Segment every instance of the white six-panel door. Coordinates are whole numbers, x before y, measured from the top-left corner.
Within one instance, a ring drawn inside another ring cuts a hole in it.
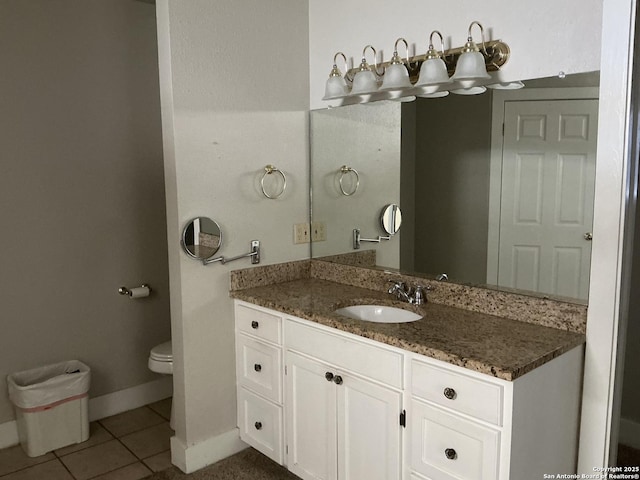
[[[597,122],[597,100],[556,100],[552,101],[506,101],[503,154],[499,246],[498,285],[513,288],[583,299],[587,299],[591,248],[591,242],[587,237],[592,228]]]

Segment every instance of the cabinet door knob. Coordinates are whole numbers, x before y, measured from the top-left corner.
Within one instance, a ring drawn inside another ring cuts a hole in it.
[[[444,389],[444,395],[447,399],[451,400],[455,399],[457,395],[456,391],[452,388],[447,387],[447,388]]]
[[[254,364],[254,369],[256,372],[260,372],[262,370],[262,366],[259,364]]]
[[[257,423],[256,421],[254,425],[257,430],[261,430],[262,428],[262,423],[258,421]]]
[[[251,327],[254,329],[258,329],[259,325],[259,322],[257,321],[252,321],[251,323]]]
[[[336,385],[341,385],[343,382],[343,380],[341,376],[338,375],[333,378],[334,383],[338,384]]]
[[[445,449],[445,455],[447,459],[451,460],[455,460],[457,457],[457,453],[454,449],[450,448],[446,448],[448,449]]]
[[[326,372],[325,375],[326,380],[328,381],[332,381],[334,377],[333,373],[331,372]]]

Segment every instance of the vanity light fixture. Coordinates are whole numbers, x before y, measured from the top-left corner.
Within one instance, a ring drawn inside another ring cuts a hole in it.
[[[329,78],[326,83],[324,100],[329,100],[344,97],[349,93],[349,88],[346,79],[348,79],[346,74],[344,78],[341,72],[337,65],[337,57],[342,56],[345,62],[345,71],[348,71],[347,59],[344,53],[338,51],[334,56],[334,60],[332,69],[329,75]]]
[[[390,65],[386,67],[384,74],[383,82],[379,90],[385,91],[390,93],[390,99],[406,102],[415,100],[415,96],[402,95],[403,91],[412,87],[407,67],[401,58],[398,54],[398,44],[400,41],[404,42],[406,50],[406,58],[407,66],[409,63],[409,49],[408,42],[403,38],[398,38],[394,45],[394,50]]]
[[[377,53],[375,49],[372,45],[366,45],[363,50],[361,63],[357,71],[354,76],[350,96],[363,96],[363,100],[367,100],[369,96],[378,90],[378,69],[376,57]],[[365,57],[367,49],[372,49],[374,56],[374,65],[375,73],[369,65]]]
[[[474,20],[469,26],[467,41],[465,46],[444,50],[444,40],[442,34],[436,30],[432,32],[429,38],[429,47],[426,54],[409,57],[409,46],[407,40],[400,38],[395,41],[394,53],[390,61],[378,64],[376,49],[371,45],[367,45],[363,50],[360,67],[348,69],[343,78],[335,63],[339,55],[346,57],[341,51],[334,56],[334,65],[326,85],[324,100],[340,99],[342,104],[364,103],[381,100],[412,101],[415,95],[430,98],[445,97],[449,92],[443,89],[446,84],[455,80],[455,93],[464,94],[478,94],[487,90],[483,85],[491,82],[491,76],[486,72],[499,70],[507,61],[510,55],[510,50],[507,44],[500,40],[485,41],[483,25]],[[480,29],[482,42],[479,48],[473,40],[471,33],[474,24]],[[397,47],[400,42],[405,43],[407,54],[406,60],[399,56]],[[441,42],[440,52],[433,47],[433,35],[439,35]],[[374,56],[372,68],[365,58],[368,49],[372,50]],[[516,82],[497,84],[496,88],[513,88],[517,86]]]
[[[469,25],[467,42],[464,47],[456,65],[456,69],[452,79],[459,82],[464,88],[468,88],[472,86],[476,80],[487,79],[491,78],[487,72],[485,58],[478,47],[473,41],[471,34],[473,25],[477,25],[480,29],[483,53],[488,56],[485,44],[484,34],[484,30],[482,26],[479,22],[475,21]]]
[[[420,73],[417,81],[415,87],[421,91],[418,96],[429,98],[437,98],[432,95],[437,94],[438,98],[445,96],[449,93],[445,91],[435,92],[435,87],[452,82],[448,74],[447,66],[445,62],[442,58],[445,54],[444,47],[444,40],[442,35],[439,31],[435,30],[430,34],[428,50],[425,61],[421,64]],[[441,48],[442,56],[435,49],[433,43],[433,38],[434,34],[439,35],[441,42]]]
[[[516,81],[512,82],[506,82],[487,85],[488,88],[499,90],[511,90],[520,89],[524,87],[524,84],[520,81]]]

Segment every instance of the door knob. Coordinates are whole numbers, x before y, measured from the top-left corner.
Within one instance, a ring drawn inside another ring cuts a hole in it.
[[[259,364],[254,364],[254,370],[257,372],[261,372],[262,366]]]
[[[254,329],[258,329],[259,325],[259,322],[257,321],[252,321],[251,323],[251,327]]]
[[[445,455],[447,459],[451,460],[455,460],[457,457],[457,452],[454,450],[456,449],[448,448],[446,449],[445,450]]]
[[[326,380],[328,381],[332,381],[334,378],[334,376],[332,372],[326,372],[325,375]]]
[[[584,234],[584,239],[588,241],[591,241],[593,238],[593,236],[591,232],[588,232]]]
[[[445,388],[443,393],[444,395],[447,399],[451,400],[455,399],[457,395],[456,391],[452,388],[446,387],[448,388]]]
[[[341,385],[343,382],[343,380],[341,376],[338,375],[333,378],[334,383],[338,384],[336,385]]]
[[[257,430],[261,430],[262,428],[262,423],[258,421],[254,423],[254,425]]]

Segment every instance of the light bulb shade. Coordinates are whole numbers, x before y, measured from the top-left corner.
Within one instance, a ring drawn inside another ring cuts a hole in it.
[[[378,90],[377,78],[373,72],[369,70],[363,70],[356,73],[353,81],[351,95],[357,95],[368,94],[373,93]]]
[[[488,88],[500,90],[511,90],[520,89],[524,87],[524,84],[520,81],[515,81],[513,82],[499,83],[495,84],[487,85]]]
[[[322,100],[326,100],[338,98],[348,95],[348,88],[346,82],[342,76],[332,76],[327,79],[325,90],[325,94]]]
[[[490,75],[487,73],[484,56],[478,51],[468,51],[460,55],[456,67],[452,80],[463,82],[490,78]]]
[[[417,87],[443,84],[452,82],[448,75],[446,64],[441,58],[432,58],[424,61],[421,66],[418,80],[415,86]]]
[[[387,67],[384,74],[382,86],[379,88],[382,90],[398,90],[412,87],[409,77],[408,71],[404,64],[400,63],[392,64]]]
[[[449,95],[449,91],[444,90],[446,91],[438,91],[431,93],[427,93],[417,95],[422,98],[441,98],[445,97]]]
[[[451,93],[459,95],[476,95],[484,93],[487,89],[485,86],[471,86],[473,87],[459,89],[451,90]]]

